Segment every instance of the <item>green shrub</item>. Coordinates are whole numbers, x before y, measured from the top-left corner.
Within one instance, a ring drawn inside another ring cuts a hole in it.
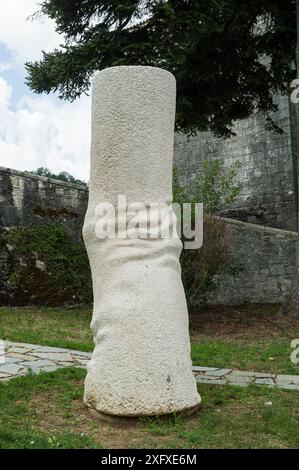
[[[10,230],[3,235],[7,244],[11,245],[12,249],[9,256],[10,271],[9,282],[14,303],[23,304],[33,303],[47,305],[59,305],[67,302],[74,303],[88,303],[92,301],[92,292],[90,270],[87,255],[83,243],[72,240],[61,225],[53,223],[29,227],[15,228]]]
[[[181,204],[185,202],[190,203],[200,202],[204,204],[203,237],[203,246],[196,250],[183,250],[181,255],[182,279],[186,295],[189,310],[194,311],[206,303],[212,291],[218,287],[226,275],[235,276],[240,271],[237,262],[232,253],[232,240],[229,225],[214,215],[235,199],[241,189],[234,182],[240,162],[235,163],[226,173],[222,173],[220,161],[213,161],[204,163],[204,171],[196,176],[194,190],[189,192],[184,189],[181,185],[176,171],[174,171],[173,186],[173,192],[174,202]]]
[[[221,161],[217,160],[213,161],[204,161],[204,168],[202,173],[198,173],[195,178],[195,186],[194,191],[191,196],[193,202],[202,202],[204,206],[204,210],[206,214],[215,214],[221,211],[237,197],[240,191],[240,187],[234,183],[241,162],[237,161],[225,172],[222,171]]]
[[[237,197],[240,191],[240,187],[234,183],[241,163],[237,161],[225,172],[223,172],[220,160],[215,160],[213,161],[204,161],[203,170],[196,174],[193,190],[188,191],[181,185],[176,168],[174,168],[173,177],[173,201],[180,204],[187,203],[194,203],[199,202],[204,204],[204,212],[207,214],[215,214],[221,211]]]

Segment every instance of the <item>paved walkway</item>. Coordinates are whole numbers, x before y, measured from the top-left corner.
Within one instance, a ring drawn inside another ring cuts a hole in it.
[[[59,348],[5,341],[5,354],[0,352],[0,383],[19,376],[27,374],[31,370],[34,374],[43,371],[52,371],[70,366],[74,367],[85,367],[90,359],[91,353]],[[221,385],[226,384],[242,386],[246,386],[250,384],[261,385],[290,390],[299,390],[299,375],[285,375],[257,372],[241,371],[233,369],[204,367],[193,366],[193,371],[196,378],[197,382],[202,383]]]

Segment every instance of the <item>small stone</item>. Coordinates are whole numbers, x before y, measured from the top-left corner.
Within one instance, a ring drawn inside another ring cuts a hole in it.
[[[215,371],[219,369],[220,368],[210,367],[196,366],[192,366],[192,370],[196,372],[197,371],[204,371],[202,372],[209,371]]]
[[[253,382],[254,378],[253,376],[249,376],[237,374],[234,372],[226,376],[226,378],[231,384],[240,385],[240,386],[244,385],[248,385],[248,384]]]
[[[38,357],[39,358],[53,361],[66,362],[73,362],[72,356],[67,352],[41,352],[43,353],[38,352],[34,352],[34,357]]]
[[[13,353],[24,354],[31,351],[30,350],[29,348],[21,347],[10,347],[7,352],[8,354]]]
[[[276,376],[276,374],[267,373],[259,372],[255,372],[255,377],[260,378],[275,378]]]
[[[275,383],[273,379],[271,378],[258,378],[255,380],[255,384],[259,385],[274,386],[275,386]]]
[[[67,349],[55,347],[45,346],[39,346],[36,348],[36,352],[41,353],[62,353],[69,352]]]
[[[10,363],[12,364],[7,363],[9,364],[4,364],[0,365],[0,374],[3,372],[8,374],[11,375],[17,375],[20,370],[22,369],[23,365],[24,364],[20,364]]]
[[[199,383],[211,384],[215,385],[216,384],[225,384],[226,382],[226,380],[225,379],[221,377],[217,377],[204,375],[205,376],[198,376],[196,377],[196,381]]]
[[[299,376],[297,375],[277,375],[277,385],[281,384],[298,385],[299,387]]]
[[[75,362],[80,364],[83,365],[87,366],[87,365],[90,361],[90,359],[76,358],[75,357]]]
[[[53,364],[53,362],[45,360],[38,360],[36,361],[32,361],[22,362],[21,365],[32,369],[40,368],[50,366],[56,365],[55,364]]]
[[[5,356],[4,360],[5,361],[1,363],[8,364],[17,364],[23,362],[23,360],[22,359],[18,359],[14,357]]]
[[[26,354],[24,354],[13,352],[8,352],[6,356],[8,358],[23,360],[28,360],[33,359],[33,358]]]
[[[210,376],[217,376],[221,377],[224,376],[229,373],[232,372],[232,369],[220,369],[213,371],[209,371],[208,374]]]
[[[232,373],[236,376],[243,377],[243,376],[248,377],[255,377],[257,373],[253,371],[246,371],[236,370],[234,369]]]
[[[46,270],[46,264],[43,262],[37,259],[35,263],[36,268],[43,272],[44,271]]]
[[[268,401],[263,404],[266,406],[272,406],[272,402],[270,401]]]
[[[86,358],[91,358],[92,354],[93,353],[89,353],[80,351],[72,350],[68,350],[69,354],[70,352],[73,357],[73,355],[78,356],[82,356]]]

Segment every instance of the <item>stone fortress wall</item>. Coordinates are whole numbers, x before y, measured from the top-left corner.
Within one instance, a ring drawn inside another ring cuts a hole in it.
[[[240,271],[237,277],[225,277],[220,284],[219,288],[211,293],[210,302],[214,304],[239,305],[245,303],[282,303],[289,294],[296,271],[295,261],[296,257],[296,249],[298,242],[298,233],[289,231],[257,225],[230,219],[222,219],[226,221],[231,232],[232,250]]]
[[[88,190],[85,186],[81,186],[74,184],[57,180],[34,175],[29,173],[0,167],[0,227],[14,227],[45,223],[56,221],[62,223],[65,228],[74,239],[81,239],[81,234],[88,198]]]
[[[265,129],[265,121],[260,117],[253,117],[249,119],[237,122],[234,129],[236,136],[228,139],[220,139],[208,132],[203,132],[196,136],[190,137],[176,133],[174,149],[174,160],[180,181],[188,188],[192,188],[196,172],[201,172],[205,160],[221,160],[224,170],[232,165],[237,159],[241,163],[236,180],[241,189],[239,196],[223,214],[227,217],[248,222],[292,231],[297,229],[297,214],[296,203],[297,197],[295,184],[292,153],[291,132],[288,98],[281,96],[278,100],[278,110],[276,118],[279,125],[283,130],[284,134],[276,134]]]
[[[278,134],[266,130],[264,118],[254,117],[236,123],[234,130],[237,135],[228,139],[221,139],[208,132],[203,132],[195,136],[176,134],[174,148],[174,161],[180,181],[186,187],[191,189],[197,172],[202,172],[205,160],[220,160],[224,169],[229,168],[237,159],[241,163],[236,180],[241,190],[239,196],[221,215],[234,220],[226,219],[232,233],[234,256],[239,260],[242,269],[237,279],[227,278],[217,292],[213,292],[210,299],[212,303],[239,304],[246,302],[269,303],[283,302],[290,288],[295,272],[296,247],[298,242],[297,221],[298,182],[296,176],[297,168],[294,164],[292,144],[293,129],[290,114],[288,97],[279,96],[277,100],[278,110],[275,117],[284,134]]]

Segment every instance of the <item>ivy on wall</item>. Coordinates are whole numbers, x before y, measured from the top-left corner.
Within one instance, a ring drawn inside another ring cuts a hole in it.
[[[6,280],[8,293],[7,297],[8,303],[19,305],[31,304],[58,305],[69,303],[92,303],[92,291],[90,271],[87,255],[83,243],[72,240],[59,223],[52,223],[28,227],[14,228],[2,233],[1,238],[5,245],[8,253],[6,260],[8,267],[9,275]]]

